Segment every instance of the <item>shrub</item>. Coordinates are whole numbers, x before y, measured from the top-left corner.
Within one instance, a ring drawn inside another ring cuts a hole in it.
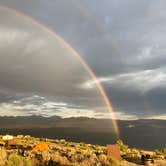
[[[162,148],[162,153],[166,155],[166,148],[164,148],[163,150]]]
[[[56,164],[63,165],[69,165],[69,160],[65,157],[66,156],[62,157],[59,152],[55,152],[57,153],[54,153],[52,157],[52,161]]]
[[[13,154],[14,155],[10,155],[7,163],[7,166],[31,166],[32,165],[29,159],[23,157]]]
[[[115,159],[110,156],[109,155],[108,160],[111,166],[119,166],[119,161]]]
[[[119,139],[119,141],[118,139],[116,143],[121,147],[119,148],[123,151],[127,151],[128,147],[129,146],[125,145],[123,141]]]
[[[156,155],[162,155],[162,152],[160,150],[156,149],[155,151]]]
[[[101,164],[104,165],[109,165],[109,161],[107,160],[107,156],[102,154],[98,156],[98,158]]]

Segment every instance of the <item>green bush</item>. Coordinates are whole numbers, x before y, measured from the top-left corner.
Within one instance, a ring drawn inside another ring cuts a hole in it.
[[[123,141],[119,139],[118,141],[117,139],[117,143],[116,141],[117,145],[119,145],[121,150],[123,151],[127,151],[128,147],[129,146],[125,145]]]
[[[156,155],[162,155],[162,152],[160,150],[156,149],[155,151]]]
[[[119,161],[115,159],[110,156],[109,155],[108,160],[111,166],[119,166]]]
[[[166,148],[164,148],[163,150],[162,148],[162,153],[166,155]]]
[[[129,162],[136,163],[137,164],[141,164],[141,159],[138,157],[130,157],[126,155],[124,155],[123,158],[124,159]]]
[[[7,166],[32,166],[31,162],[29,162],[31,161],[26,158],[16,155],[10,155],[8,161]]]

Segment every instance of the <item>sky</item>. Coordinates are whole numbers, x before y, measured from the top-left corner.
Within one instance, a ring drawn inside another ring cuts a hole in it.
[[[105,89],[118,119],[137,119],[141,118],[166,119],[166,104],[165,100],[166,96],[166,69],[165,65],[166,61],[166,27],[166,2],[163,0],[149,0],[145,1],[131,0],[83,0],[34,0],[0,0],[0,5],[15,9],[31,17],[54,31],[75,49],[82,57],[92,69]],[[73,53],[66,51],[61,44],[38,26],[23,18],[16,15],[9,11],[0,8],[0,34],[1,38],[0,55],[2,59],[0,63],[0,110],[3,116],[7,113],[12,115],[11,109],[15,110],[16,115],[20,115],[24,114],[28,115],[32,113],[46,115],[62,115],[63,117],[74,116],[85,116],[101,118],[108,117],[108,111],[95,82],[81,65],[75,57],[65,55]],[[59,53],[55,56],[52,56],[54,52]],[[8,49],[10,45],[11,49]]]

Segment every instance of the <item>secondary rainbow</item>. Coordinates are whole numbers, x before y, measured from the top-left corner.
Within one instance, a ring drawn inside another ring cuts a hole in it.
[[[102,85],[91,68],[89,66],[84,60],[80,54],[70,45],[61,37],[57,34],[51,29],[37,21],[31,17],[15,9],[4,6],[0,6],[1,9],[3,9],[7,10],[12,11],[17,15],[32,22],[32,23],[37,25],[41,28],[46,31],[51,35],[58,39],[60,43],[62,43],[65,48],[72,52],[75,57],[77,58],[87,71],[92,78],[93,78],[96,83],[96,85],[98,88],[103,97],[108,108],[111,113],[113,126],[114,126],[114,129],[118,137],[119,137],[119,131],[118,122],[117,124],[116,116],[113,110],[111,102],[104,89]]]

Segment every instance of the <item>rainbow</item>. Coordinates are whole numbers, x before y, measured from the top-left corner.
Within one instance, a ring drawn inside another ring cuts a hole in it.
[[[97,78],[95,74],[88,64],[87,64],[79,53],[69,44],[61,37],[57,34],[51,29],[47,27],[48,26],[42,24],[31,17],[15,9],[4,6],[0,6],[0,8],[6,10],[14,12],[17,15],[24,18],[25,19],[30,21],[34,24],[38,26],[43,29],[43,30],[47,32],[54,37],[61,43],[62,43],[65,48],[73,53],[73,54],[79,61],[83,66],[89,74],[94,80],[96,82],[96,86],[97,86],[101,94],[102,95],[107,106],[109,111],[111,112],[112,117],[112,121],[114,128],[115,132],[117,135],[118,138],[119,136],[119,132],[118,121],[117,123],[115,112],[113,110],[111,102],[104,89],[102,85],[98,79]]]

